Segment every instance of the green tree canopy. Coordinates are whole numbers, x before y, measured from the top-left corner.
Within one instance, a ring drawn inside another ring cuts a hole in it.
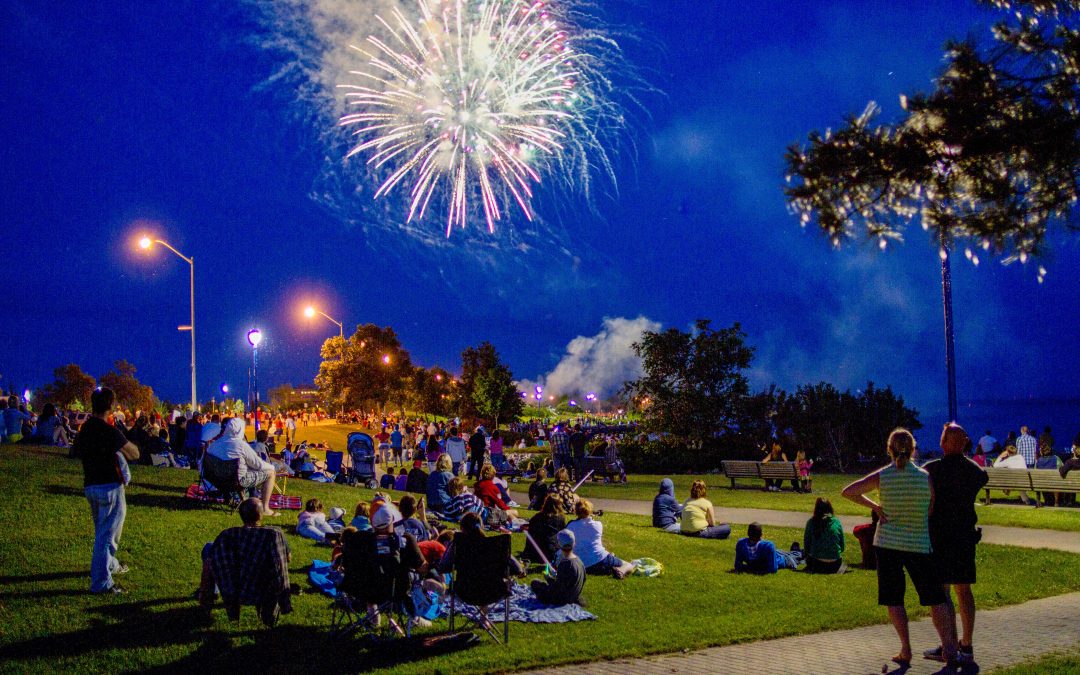
[[[730,431],[736,426],[742,401],[748,395],[748,382],[743,372],[750,364],[755,350],[745,344],[745,336],[739,324],[717,330],[710,327],[710,320],[697,320],[694,332],[684,332],[674,328],[661,332],[646,331],[632,347],[642,360],[643,376],[625,385],[624,390],[642,413],[645,424],[651,430],[669,432],[678,437],[701,440],[720,432]]]
[[[409,353],[401,344],[392,328],[367,324],[358,326],[354,334],[345,340],[337,336],[329,338],[322,346],[322,361],[315,383],[327,400],[342,403],[351,409],[371,405],[383,407],[394,401],[401,402],[404,397],[406,384],[413,370]]]
[[[54,369],[54,382],[44,387],[36,398],[51,402],[63,408],[82,407],[88,407],[91,394],[97,383],[93,376],[84,372],[78,364],[71,363]]]
[[[1011,13],[993,28],[993,46],[982,48],[971,40],[946,45],[946,66],[932,93],[901,97],[907,115],[895,125],[873,123],[878,108],[871,103],[859,117],[849,117],[837,131],[812,132],[806,145],[790,146],[786,156],[789,204],[804,225],[816,224],[836,245],[847,239],[870,237],[884,246],[889,240],[901,240],[905,227],[914,220],[935,233],[935,241],[967,243],[967,255],[978,265],[980,249],[1022,260],[1042,249],[1049,229],[1056,225],[1076,230],[1075,210],[1080,188],[1080,2],[1044,0],[982,0]]]
[[[514,383],[513,376],[508,367],[500,364],[477,374],[472,393],[473,402],[477,411],[482,418],[493,420],[496,429],[500,419],[516,419],[521,413],[523,409],[523,401]]]
[[[154,410],[157,404],[157,400],[151,387],[141,383],[135,375],[137,370],[135,366],[123,359],[115,361],[113,369],[100,377],[100,384],[115,391],[117,405],[146,413]]]
[[[457,387],[457,395],[456,399],[458,414],[465,419],[474,419],[483,415],[477,407],[475,394],[477,379],[483,374],[493,369],[503,369],[510,374],[510,368],[503,363],[500,356],[494,346],[486,341],[475,347],[468,347],[462,353],[462,374]],[[520,398],[515,391],[514,396]],[[520,399],[516,404],[520,406]]]

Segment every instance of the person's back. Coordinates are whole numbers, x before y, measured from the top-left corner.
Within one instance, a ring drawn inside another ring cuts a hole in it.
[[[951,532],[972,530],[977,525],[977,516],[975,504],[980,491],[988,480],[987,473],[973,461],[960,454],[948,454],[941,458],[928,463],[923,467],[929,475],[934,492],[934,507],[929,517],[929,525],[932,536],[935,531],[946,535]]]
[[[707,514],[712,505],[707,499],[702,498],[688,500],[683,507],[681,526],[681,530],[683,534],[692,534],[703,530],[709,527]]]
[[[608,552],[603,545],[602,538],[603,527],[601,522],[590,517],[586,518],[579,518],[567,524],[566,528],[574,534],[576,542],[574,550],[575,554],[581,558],[583,565],[587,568],[600,562],[607,556]]]
[[[745,536],[737,542],[736,547],[735,570],[741,572],[749,572],[763,574],[777,573],[779,567],[775,545],[771,540],[762,539],[755,541]]]
[[[541,507],[548,494],[548,486],[545,482],[545,476],[538,473],[536,479],[529,487],[529,509],[537,510]]]
[[[553,514],[537,513],[529,521],[528,533],[540,548],[544,555],[550,563],[558,551],[557,534],[566,527],[565,517],[560,514]],[[522,557],[535,561],[540,561],[532,544],[526,544]]]
[[[427,488],[426,493],[428,507],[439,512],[448,505],[451,499],[447,489],[448,485],[453,478],[453,474],[448,471],[435,471],[427,478]]]
[[[445,441],[445,446],[446,452],[450,457],[455,464],[463,463],[466,459],[466,445],[464,440],[459,436],[452,436]]]
[[[887,516],[878,526],[875,536],[875,545],[882,548],[919,553],[930,553],[928,516],[931,502],[931,490],[929,474],[908,461],[901,467],[891,464],[882,469],[879,475],[881,504]]]
[[[406,491],[412,493],[425,494],[427,490],[428,474],[421,468],[417,464],[409,473],[407,478]]]
[[[682,513],[682,507],[674,496],[674,482],[665,477],[660,483],[659,491],[653,501],[652,516],[653,527],[664,529],[672,529],[680,525],[679,517]]]

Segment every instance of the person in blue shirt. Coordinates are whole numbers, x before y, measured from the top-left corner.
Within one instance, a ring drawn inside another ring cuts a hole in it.
[[[396,465],[401,466],[403,462],[403,434],[401,433],[399,425],[395,425],[390,437],[390,443],[393,457]]]
[[[670,478],[665,478],[660,482],[659,491],[653,501],[652,514],[652,525],[671,533],[680,533],[681,527],[680,517],[684,508],[676,499],[674,495],[674,483]]]
[[[763,539],[761,524],[754,522],[748,526],[747,537],[742,538],[736,543],[735,571],[768,574],[776,573],[780,569],[796,569],[801,560],[801,550],[795,549],[791,553],[776,549],[774,542]]]

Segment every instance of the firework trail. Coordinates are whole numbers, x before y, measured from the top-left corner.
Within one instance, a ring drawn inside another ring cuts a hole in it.
[[[349,71],[360,83],[338,85],[345,90],[349,112],[340,118],[340,125],[353,127],[360,140],[348,155],[367,154],[369,166],[390,170],[374,196],[379,199],[407,180],[411,185],[407,222],[423,218],[434,195],[447,202],[446,236],[455,225],[463,228],[473,211],[469,197],[478,197],[489,233],[503,214],[502,202],[512,200],[531,221],[533,189],[544,172],[557,170],[572,153],[578,162],[590,163],[590,150],[602,166],[611,169],[605,153],[588,127],[590,111],[600,107],[590,82],[588,70],[594,62],[588,54],[579,54],[562,17],[549,2],[518,0],[417,0],[413,15],[394,7],[389,18],[375,17],[387,37],[369,36],[361,47],[352,47],[366,59],[365,69]]]

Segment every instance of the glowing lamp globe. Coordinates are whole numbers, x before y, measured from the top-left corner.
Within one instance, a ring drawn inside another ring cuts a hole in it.
[[[314,307],[309,306],[305,308],[304,313],[305,317],[309,318],[313,318],[316,312]]]
[[[391,363],[391,359],[390,355],[384,355],[382,358],[382,362],[387,365]]]
[[[252,347],[258,347],[262,339],[262,335],[259,329],[254,328],[247,332],[247,339],[249,343]]]
[[[138,242],[139,247],[144,250],[146,250],[150,248],[152,244],[152,240],[148,237],[142,237]]]

